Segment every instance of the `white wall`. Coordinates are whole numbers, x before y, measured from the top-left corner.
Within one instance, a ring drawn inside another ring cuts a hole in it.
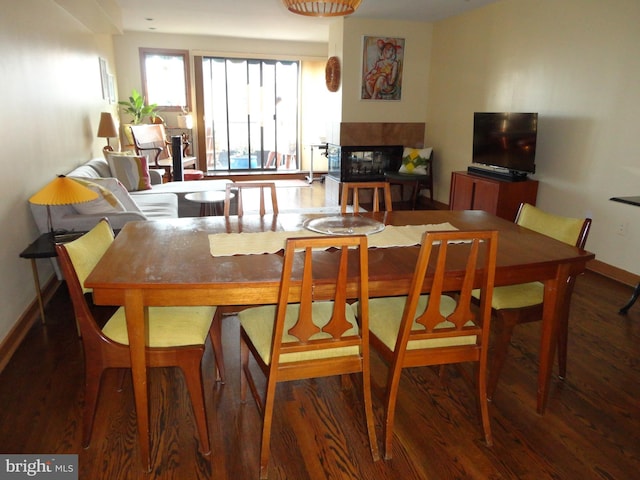
[[[427,138],[436,151],[436,198],[448,204],[451,171],[465,170],[471,161],[473,111],[539,111],[536,179],[540,181],[538,206],[558,214],[594,218],[587,249],[596,253],[598,260],[636,274],[640,273],[640,256],[636,253],[640,239],[640,208],[609,201],[611,196],[640,195],[640,156],[638,152],[640,97],[640,56],[637,49],[640,44],[640,1],[631,0],[587,1],[581,0],[503,0],[463,15],[437,23],[434,30],[427,122]],[[625,237],[615,234],[621,223],[628,227]]]
[[[90,33],[52,0],[23,0],[4,7],[0,19],[0,118],[3,153],[0,157],[1,180],[0,229],[0,342],[5,337],[36,296],[29,260],[19,258],[19,253],[37,237],[38,233],[28,206],[28,198],[53,179],[94,156],[99,155],[104,141],[95,137],[101,111],[108,111],[111,107],[102,98],[98,57],[102,56],[112,65],[113,54],[110,36]],[[53,274],[49,260],[38,260],[43,283]]]

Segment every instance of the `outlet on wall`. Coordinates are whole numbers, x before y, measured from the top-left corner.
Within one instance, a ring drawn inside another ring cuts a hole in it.
[[[617,234],[621,236],[626,236],[627,232],[627,224],[626,222],[622,222],[618,224],[617,230]]]

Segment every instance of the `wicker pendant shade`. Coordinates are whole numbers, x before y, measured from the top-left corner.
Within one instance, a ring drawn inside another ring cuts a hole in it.
[[[290,12],[306,16],[318,16],[322,17],[339,16],[344,16],[354,13],[361,3],[361,0],[326,0],[322,1],[298,0],[283,0],[284,4]]]

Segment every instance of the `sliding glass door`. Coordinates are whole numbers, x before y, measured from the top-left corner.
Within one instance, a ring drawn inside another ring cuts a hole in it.
[[[204,116],[207,171],[240,171],[253,170],[298,169],[299,148],[298,141],[298,100],[299,62],[203,57],[202,62]]]

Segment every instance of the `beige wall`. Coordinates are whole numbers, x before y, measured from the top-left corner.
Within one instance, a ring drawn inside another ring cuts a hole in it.
[[[4,7],[0,20],[0,118],[3,153],[0,157],[1,182],[0,227],[0,341],[5,337],[36,296],[29,261],[19,258],[19,253],[37,237],[38,233],[28,206],[28,198],[55,177],[100,153],[104,140],[95,137],[101,111],[107,111],[111,108],[102,97],[98,57],[106,58],[113,70],[111,36],[91,34],[52,0],[23,0]],[[38,260],[43,282],[53,274],[49,260]]]
[[[432,44],[432,25],[427,23],[396,21],[388,21],[348,18],[344,20],[343,38],[343,57],[342,122],[424,122],[427,108],[428,85],[427,81],[430,68],[430,59]],[[402,97],[401,101],[388,101],[360,100],[360,94],[362,71],[363,36],[399,37],[405,39]]]
[[[436,157],[436,198],[448,204],[451,171],[465,170],[471,161],[472,121],[474,111],[539,111],[536,179],[540,181],[538,206],[558,214],[592,217],[594,222],[587,246],[601,261],[636,274],[640,273],[640,257],[636,246],[640,243],[640,208],[608,201],[611,196],[640,195],[640,158],[638,151],[640,96],[640,57],[637,52],[640,41],[640,1],[631,0],[587,1],[581,0],[504,0],[435,25],[427,112],[427,140],[434,146]],[[626,236],[615,234],[621,224],[625,225]]]

